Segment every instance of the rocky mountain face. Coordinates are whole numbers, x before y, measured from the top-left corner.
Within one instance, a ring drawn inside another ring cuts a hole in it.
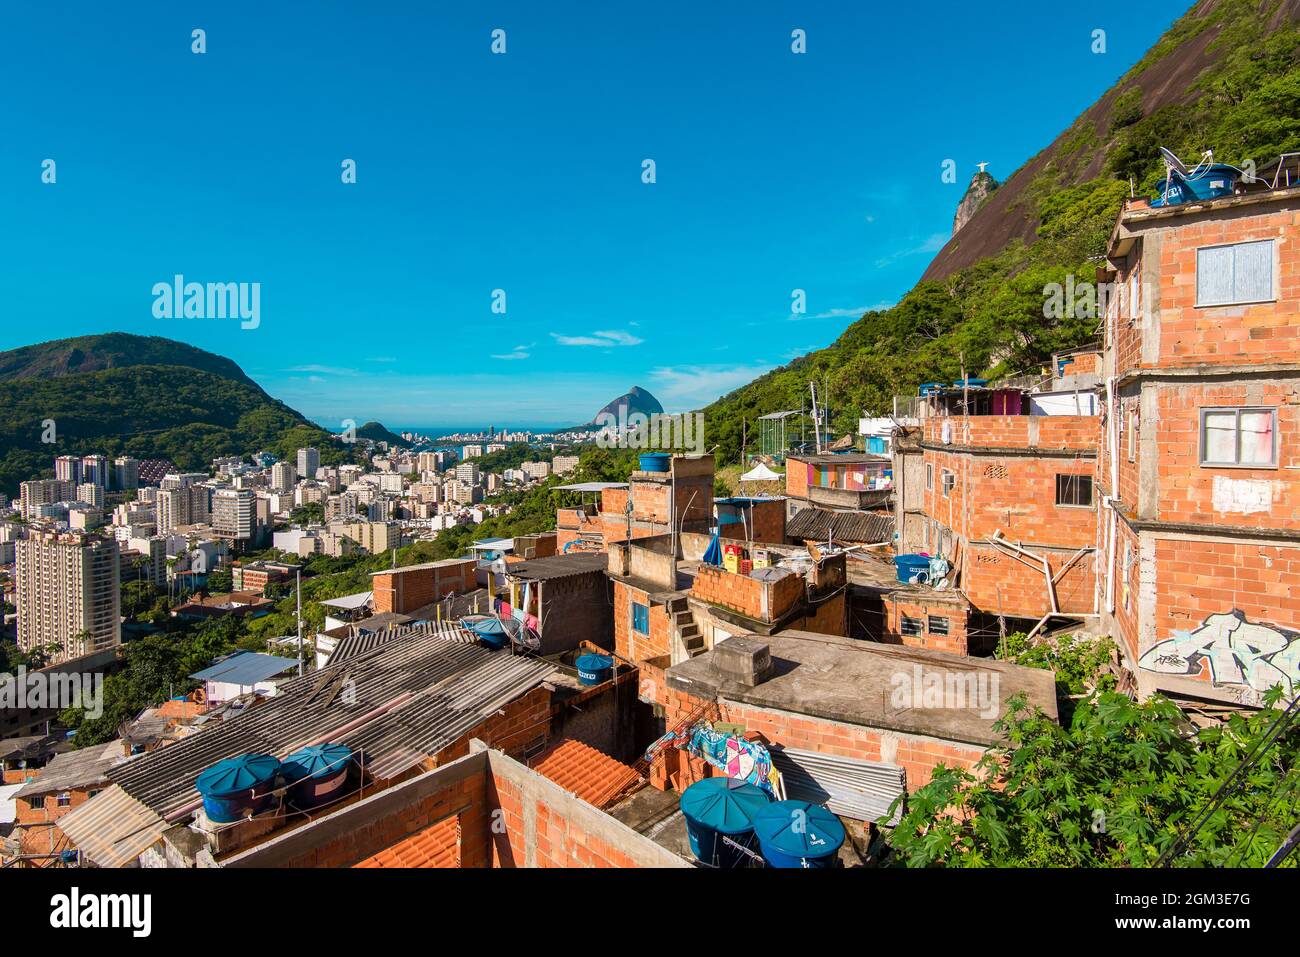
[[[954,219],[952,235],[956,235],[962,228],[972,218],[983,203],[999,185],[992,175],[981,169],[973,177],[957,208]]]

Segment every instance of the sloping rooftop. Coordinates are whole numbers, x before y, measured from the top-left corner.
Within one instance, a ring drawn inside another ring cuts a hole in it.
[[[371,590],[331,599],[322,600],[318,603],[324,606],[346,610],[352,610],[365,606],[370,600],[373,594]]]
[[[579,553],[544,557],[510,564],[507,568],[507,574],[515,579],[538,581],[556,579],[598,571],[605,571],[608,566],[608,555],[604,553]]]
[[[409,640],[433,635],[444,640],[476,645],[478,638],[455,622],[444,621],[421,624],[396,625],[374,631],[362,631],[342,638],[328,659],[331,665],[350,660],[389,642],[401,639]]]
[[[34,778],[26,782],[14,796],[20,798],[57,791],[86,788],[105,782],[110,768],[127,760],[121,743],[115,740],[106,745],[102,744],[58,755]]]
[[[227,683],[242,686],[251,686],[269,679],[284,672],[297,667],[297,660],[253,652],[243,652],[233,654],[209,667],[189,676],[195,680]]]
[[[355,864],[354,868],[455,868],[459,866],[457,845],[459,824],[456,817],[450,817],[429,826]]]
[[[401,773],[452,742],[513,699],[543,682],[555,669],[544,661],[449,641],[430,633],[408,641],[390,642],[345,661],[282,683],[278,694],[262,704],[166,748],[143,755],[109,775],[125,791],[163,816],[180,816],[199,801],[193,783],[199,773],[222,759],[253,752],[285,757],[302,746],[327,741],[343,743],[364,754],[368,771],[378,779]]]
[[[788,538],[818,541],[826,541],[829,537],[836,540],[874,544],[891,541],[895,530],[894,518],[890,513],[858,511],[839,512],[813,507],[800,510],[787,523],[786,532]]]
[[[612,806],[641,784],[643,780],[635,769],[577,740],[565,738],[528,763],[533,769],[588,803],[603,810]]]

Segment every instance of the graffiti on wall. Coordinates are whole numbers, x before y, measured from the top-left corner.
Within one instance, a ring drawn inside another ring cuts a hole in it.
[[[1204,673],[1216,683],[1243,685],[1261,693],[1278,684],[1288,697],[1300,690],[1300,632],[1264,623],[1250,622],[1243,613],[1235,609],[1231,612],[1208,616],[1194,631],[1174,631],[1174,636],[1154,645],[1141,656],[1139,663],[1142,669],[1161,674],[1200,676]]]

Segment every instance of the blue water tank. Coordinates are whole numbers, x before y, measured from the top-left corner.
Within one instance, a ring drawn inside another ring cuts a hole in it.
[[[845,838],[845,829],[837,817],[824,807],[799,800],[785,800],[770,804],[756,813],[753,821],[754,833],[765,861],[773,868],[823,868],[833,866],[837,858],[837,853]]]
[[[258,814],[269,803],[276,776],[280,769],[280,760],[266,754],[244,754],[217,763],[200,774],[195,782],[195,788],[203,798],[204,811],[208,819],[219,824],[237,821],[250,814]]]
[[[671,455],[663,453],[644,453],[639,456],[639,469],[644,472],[665,473],[670,471]]]
[[[613,660],[610,656],[592,653],[579,656],[576,660],[575,665],[577,669],[580,683],[584,685],[597,685],[609,680],[613,677]]]
[[[353,763],[353,752],[349,745],[326,743],[306,747],[290,755],[282,764],[282,771],[287,781],[291,783],[289,798],[298,809],[316,807],[338,798],[344,793]]]
[[[752,844],[754,815],[770,803],[767,793],[753,784],[725,777],[703,779],[688,787],[680,799],[680,807],[685,818],[691,850],[699,861],[722,868],[730,868],[742,865],[748,860],[745,854],[719,838],[724,835],[745,846]]]
[[[894,559],[897,580],[902,583],[925,583],[929,580],[930,556],[915,554],[897,555]]]
[[[461,623],[485,644],[492,648],[497,649],[504,647],[510,641],[510,636],[503,623],[499,619],[485,617],[477,619],[463,619]]]

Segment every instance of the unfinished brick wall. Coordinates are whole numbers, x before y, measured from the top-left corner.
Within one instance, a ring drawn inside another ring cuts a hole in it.
[[[630,855],[593,834],[578,821],[560,811],[542,796],[535,796],[531,804],[524,794],[524,788],[517,782],[495,772],[491,778],[491,795],[494,806],[500,809],[504,829],[492,834],[492,867],[527,867],[530,861],[526,840],[531,832],[534,844],[531,866],[550,868],[631,868],[644,866]]]
[[[1300,380],[1283,381],[1256,380],[1198,384],[1161,384],[1156,391],[1160,417],[1153,430],[1158,459],[1157,515],[1138,514],[1170,522],[1300,530]],[[1252,407],[1276,409],[1277,426],[1275,467],[1218,467],[1201,464],[1201,411],[1217,407],[1231,408]],[[1290,318],[1300,329],[1300,319]]]
[[[476,738],[516,759],[522,759],[525,754],[538,751],[550,738],[553,693],[542,685],[510,702],[502,711],[489,717],[435,755],[435,765],[444,765],[469,753],[469,742]]]
[[[1012,617],[1038,618],[1050,611],[1046,577],[1036,563],[1018,560],[988,545],[968,545],[963,565],[962,592],[974,606],[987,613]],[[1069,614],[1092,614],[1094,607],[1095,579],[1095,552],[1082,557],[1069,568],[1055,585],[1059,611]],[[1069,551],[1052,551],[1025,545],[1048,561],[1054,577],[1074,553]]]
[[[744,522],[725,524],[719,527],[719,538],[738,540],[748,540],[758,543],[785,544],[786,510],[786,502],[780,498],[771,501],[756,503],[749,509],[749,515]]]
[[[652,603],[647,592],[616,579],[614,583],[614,622],[615,650],[618,655],[628,661],[637,662],[650,658],[671,654],[671,621],[664,605]],[[649,634],[643,634],[633,629],[632,603],[649,606]]]
[[[934,771],[940,764],[950,767],[973,768],[985,752],[985,748],[974,745],[856,725],[749,705],[723,699],[717,702],[721,721],[742,725],[749,732],[757,732],[770,744],[871,761],[896,764],[906,769],[908,790],[913,791],[929,782]],[[666,727],[671,728],[699,710],[704,700],[670,687],[653,669],[642,668],[642,696],[651,698],[664,707]]]
[[[1300,245],[1295,238],[1300,212],[1292,208],[1252,213],[1243,210],[1179,217],[1160,229],[1144,228],[1144,236],[1158,233],[1159,277],[1158,328],[1139,329],[1140,334],[1151,339],[1146,348],[1159,356],[1154,364],[1166,368],[1199,365],[1245,365],[1280,361],[1279,357],[1293,355],[1300,344],[1300,325],[1295,318],[1300,312]],[[1275,239],[1275,284],[1278,300],[1256,304],[1209,307],[1197,307],[1197,248],[1266,239]]]
[[[277,861],[276,866],[284,868],[306,867],[335,868],[350,867],[386,848],[452,817],[458,818],[459,861],[461,867],[472,868],[493,866],[490,851],[492,806],[486,774],[480,773],[466,777],[355,828],[301,848]],[[450,829],[439,828],[438,833],[450,836]]]
[[[929,601],[923,596],[887,595],[883,601],[885,618],[882,642],[932,649],[964,655],[969,653],[966,607],[951,601]],[[904,633],[914,629],[904,629],[904,617],[919,623],[919,634]]]
[[[786,461],[785,480],[785,487],[786,495],[790,497],[806,499],[808,495],[808,477],[811,466],[807,463],[790,456]]]
[[[1175,637],[1177,633],[1195,631],[1208,617],[1239,610],[1249,622],[1269,625],[1277,629],[1300,632],[1300,543],[1271,545],[1241,542],[1201,541],[1184,538],[1157,538],[1154,547],[1154,633],[1155,643]],[[1197,658],[1198,678],[1210,681],[1212,656],[1206,655]],[[1283,672],[1296,673],[1285,652],[1281,656],[1266,654]],[[1220,680],[1235,680],[1236,665],[1220,668]],[[1248,665],[1253,655],[1242,648],[1243,662]],[[1229,664],[1226,656],[1221,666]]]
[[[925,443],[972,447],[1058,450],[1095,449],[1098,441],[1098,417],[1075,415],[973,415],[948,417],[936,416],[923,420]],[[947,425],[948,441],[944,441],[945,425]]]
[[[804,595],[806,581],[798,575],[789,575],[774,582],[768,582],[709,566],[701,566],[692,585],[691,596],[701,601],[731,609],[757,621],[775,621],[790,611]],[[764,614],[765,593],[768,612]]]
[[[442,599],[453,593],[463,594],[476,588],[476,562],[472,559],[445,565],[398,568],[372,576],[373,606],[375,613],[394,613],[403,614]]]

